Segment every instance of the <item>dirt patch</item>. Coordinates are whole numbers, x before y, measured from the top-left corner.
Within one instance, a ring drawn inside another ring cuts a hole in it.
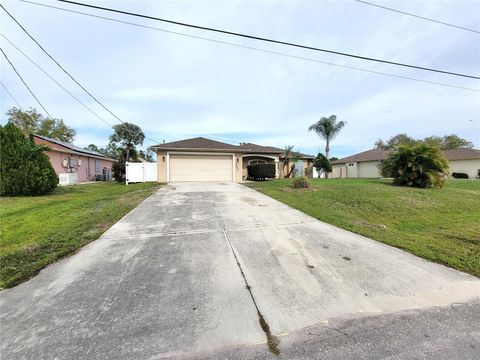
[[[382,224],[376,224],[370,223],[364,220],[360,219],[356,220],[354,220],[354,222],[357,226],[358,225],[372,229],[375,229],[384,230],[388,229],[387,226],[386,226]]]

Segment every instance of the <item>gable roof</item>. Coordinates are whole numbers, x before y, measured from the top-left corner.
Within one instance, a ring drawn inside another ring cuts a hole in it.
[[[160,144],[151,146],[151,148],[170,150],[208,150],[227,151],[225,150],[236,151],[240,148],[234,145],[229,144],[218,141],[212,140],[202,137],[192,138],[183,140]]]
[[[107,157],[99,153],[79,147],[70,143],[69,143],[37,134],[36,134],[32,136],[38,138],[53,144],[58,145],[61,147],[69,150],[73,153],[80,154],[86,156],[91,156],[114,161],[114,160]],[[54,146],[53,150],[57,150],[60,151],[63,149]]]
[[[332,161],[332,165],[339,164],[356,162],[377,161],[385,159],[390,151],[388,150],[376,149],[373,149],[355,154],[338,160]],[[450,161],[452,160],[475,159],[480,159],[480,150],[475,149],[463,148],[458,149],[442,150],[442,151],[446,159]]]
[[[266,153],[279,154],[283,153],[284,150],[283,150],[279,148],[268,146],[264,146],[251,143],[241,143],[238,147],[244,150],[253,153],[257,153],[255,152],[262,153]]]

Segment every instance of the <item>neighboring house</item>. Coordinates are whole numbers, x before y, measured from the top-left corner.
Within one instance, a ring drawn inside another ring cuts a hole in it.
[[[378,167],[379,161],[385,159],[389,151],[378,149],[372,149],[337,160],[332,162],[332,169],[331,178],[376,178],[381,177]],[[450,174],[454,172],[467,173],[470,179],[474,179],[478,176],[478,172],[480,168],[480,150],[463,148],[461,149],[443,150],[443,154],[448,161],[450,169]]]
[[[96,180],[111,180],[111,170],[114,160],[106,157],[98,153],[78,147],[72,144],[43,136],[38,135],[34,135],[34,140],[36,144],[46,145],[49,149],[46,153],[57,175],[62,183],[63,174],[74,174],[69,177],[74,178],[70,183],[95,181]]]
[[[151,147],[157,154],[158,182],[183,181],[232,181],[239,182],[247,178],[247,166],[251,164],[266,163],[276,163],[276,177],[283,178],[283,149],[247,143],[242,143],[238,146],[216,141],[201,137],[195,138],[160,144]],[[314,157],[303,154],[298,154],[298,160],[295,164],[295,174],[299,176],[308,174],[311,170]],[[288,162],[288,169],[292,166],[294,162]]]

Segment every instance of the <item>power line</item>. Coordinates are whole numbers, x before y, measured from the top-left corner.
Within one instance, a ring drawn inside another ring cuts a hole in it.
[[[53,56],[49,54],[41,44],[21,25],[5,8],[1,3],[0,6],[9,16],[37,45],[63,72],[67,75],[86,93],[96,102],[119,121],[122,123],[126,123],[122,120],[104,105],[93,95],[72,76]],[[149,140],[155,143],[159,143],[159,141],[149,138],[145,136],[145,139]],[[103,119],[99,118],[111,127],[114,127]],[[66,89],[54,80],[57,84],[61,86],[65,91]],[[70,92],[66,91],[71,95],[74,96]],[[74,97],[77,101],[79,100]],[[49,112],[44,109],[47,113]]]
[[[198,39],[224,45],[226,45],[251,50],[280,56],[327,65],[358,71],[372,73],[378,75],[386,76],[435,85],[460,89],[471,91],[480,92],[479,89],[470,88],[454,85],[431,81],[399,75],[372,70],[351,66],[338,64],[319,60],[285,53],[244,45],[193,35],[164,29],[116,19],[82,12],[44,4],[34,2],[25,0],[20,0],[23,2],[72,13],[78,14],[109,21],[115,22],[162,32],[181,36],[191,38]]]
[[[349,57],[364,60],[376,62],[421,70],[468,78],[480,79],[480,77],[472,75],[464,74],[448,71],[403,63],[391,61],[375,58],[331,50],[310,46],[284,41],[241,33],[192,24],[180,22],[152,16],[130,12],[104,7],[87,4],[66,0],[57,0],[57,1],[90,8],[106,11],[153,20],[186,27],[219,33],[244,38],[289,46],[299,48],[327,53]]]
[[[8,89],[3,83],[4,82],[0,81],[0,85],[3,87],[6,92],[17,105],[21,110],[23,110],[21,106],[14,96],[12,94]]]
[[[480,34],[480,31],[460,26],[429,18],[414,14],[391,8],[377,4],[361,0],[354,0],[357,1],[357,2],[376,7],[395,12],[421,19],[448,26],[464,30],[475,33]]]
[[[112,127],[112,125],[101,117],[91,109],[87,106],[67,89],[62,85],[54,78],[49,74],[32,59],[26,54],[18,47],[7,38],[4,34],[0,33],[0,35],[18,51],[33,64],[42,72],[68,94],[86,109],[100,120],[106,124],[110,127]]]
[[[0,50],[17,75],[31,94],[35,99],[40,106],[50,118],[54,118],[51,115],[42,104],[24,80],[17,70],[13,64],[7,56],[2,48],[0,48]]]

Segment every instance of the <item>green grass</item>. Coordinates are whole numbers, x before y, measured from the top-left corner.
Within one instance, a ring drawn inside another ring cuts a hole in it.
[[[160,185],[148,183],[124,185],[110,182],[63,187],[59,187],[50,195],[31,197],[0,197],[0,288],[9,287],[29,278],[47,265],[77,250],[86,244],[96,239],[107,229],[157,189]]]
[[[291,180],[278,180],[250,183],[249,186],[320,220],[405,250],[416,255],[480,277],[480,181],[475,180],[455,181],[448,181],[443,189],[419,189],[393,186],[389,181],[373,179],[312,179],[312,188],[295,190],[291,188]]]

